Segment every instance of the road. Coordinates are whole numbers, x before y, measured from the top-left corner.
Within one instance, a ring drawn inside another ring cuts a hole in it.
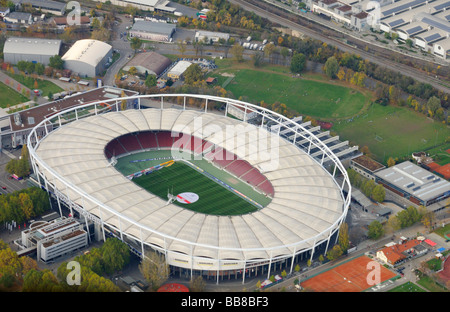
[[[450,94],[450,88],[443,85],[441,81],[438,79],[421,71],[415,69],[409,66],[392,61],[386,59],[353,47],[331,37],[326,36],[309,28],[300,25],[296,23],[242,0],[230,0],[230,2],[238,5],[249,11],[253,12],[256,14],[282,26],[287,27],[293,30],[296,30],[310,37],[334,46],[345,52],[357,54],[373,63],[391,70],[396,70],[405,75],[407,75],[420,82],[427,83],[431,85],[437,89]]]
[[[121,34],[123,34],[127,31],[127,27],[132,25],[131,20],[123,15],[120,15],[121,23],[116,23],[113,29],[114,38],[111,43],[113,49],[120,53],[120,58],[113,63],[108,69],[103,79],[103,85],[113,86],[114,84],[115,76],[119,71],[129,60],[128,56],[133,56],[135,51],[131,48],[130,43],[126,38],[126,36],[122,37]]]

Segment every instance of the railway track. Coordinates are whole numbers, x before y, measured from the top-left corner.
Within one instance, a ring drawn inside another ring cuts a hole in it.
[[[450,87],[446,86],[444,82],[439,79],[424,72],[406,65],[390,60],[385,57],[373,54],[341,41],[345,37],[341,34],[341,39],[325,34],[331,31],[310,21],[301,21],[293,16],[289,17],[288,13],[280,13],[279,8],[275,14],[267,3],[264,8],[263,8],[245,0],[229,0],[230,2],[238,5],[249,11],[256,13],[256,14],[282,26],[301,32],[307,36],[321,41],[334,46],[343,51],[346,52],[357,54],[373,63],[391,70],[396,70],[405,75],[409,76],[418,81],[432,85],[436,89],[450,94]],[[289,18],[298,20],[294,21]]]

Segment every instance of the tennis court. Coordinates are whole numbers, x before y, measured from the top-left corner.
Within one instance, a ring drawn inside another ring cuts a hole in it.
[[[373,260],[366,256],[362,256],[346,262],[331,269],[312,277],[301,283],[301,286],[306,289],[316,292],[361,292],[375,285],[370,285],[367,281],[371,282],[372,273],[374,272],[374,268],[369,263]],[[386,281],[396,276],[396,274],[383,266],[380,265],[376,267],[380,269],[380,282]]]

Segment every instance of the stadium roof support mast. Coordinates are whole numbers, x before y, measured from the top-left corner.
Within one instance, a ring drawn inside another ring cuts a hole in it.
[[[239,108],[245,112],[249,109],[262,117],[261,128],[265,122],[278,125],[278,131],[266,129],[272,133],[280,133],[281,127],[291,130],[295,135],[290,138],[279,138],[296,145],[296,140],[301,140],[309,142],[307,152],[314,163],[323,168],[327,175],[332,178],[335,186],[340,191],[339,195],[342,200],[341,214],[326,228],[305,239],[273,247],[227,247],[191,241],[168,234],[145,225],[129,216],[117,211],[73,183],[73,181],[64,177],[42,159],[37,150],[43,140],[47,138],[52,130],[58,127],[52,127],[52,119],[59,125],[61,114],[73,113],[79,120],[91,115],[79,114],[78,110],[83,110],[93,106],[95,116],[104,112],[96,110],[98,102],[93,102],[73,107],[50,116],[35,126],[28,137],[27,143],[29,148],[31,160],[39,182],[46,190],[62,195],[73,213],[73,208],[96,222],[101,228],[103,239],[105,239],[105,225],[109,226],[108,231],[117,227],[107,220],[119,220],[118,225],[121,239],[129,238],[135,240],[140,238],[126,231],[137,229],[140,234],[142,254],[144,257],[144,245],[165,253],[167,262],[170,255],[175,256],[182,256],[182,254],[169,249],[174,243],[188,245],[190,263],[183,268],[190,268],[192,277],[193,270],[202,269],[193,261],[205,260],[202,256],[194,255],[194,249],[204,249],[223,254],[227,252],[240,252],[245,256],[236,260],[228,260],[218,257],[212,270],[220,271],[224,266],[229,270],[239,267],[244,268],[243,283],[245,279],[245,269],[254,266],[264,265],[300,255],[310,251],[313,258],[315,248],[325,242],[328,249],[331,236],[339,232],[339,227],[345,219],[351,199],[351,187],[346,170],[335,154],[312,133],[301,125],[281,115],[256,105],[236,100],[206,95],[176,94],[157,94],[155,95],[142,95],[105,100],[100,103],[115,102],[117,111],[119,101],[127,100],[154,99],[161,98],[161,110],[164,110],[164,97],[172,98],[183,97],[183,110],[186,110],[186,98],[190,97],[205,100],[205,112],[207,112],[208,101],[212,101],[225,104],[225,117],[228,113],[229,105]],[[246,252],[261,252],[267,253],[267,259],[255,261],[246,259]],[[148,241],[144,241],[144,235],[147,239],[153,235],[164,241],[163,247]],[[334,164],[332,173],[323,167],[323,158],[329,158]],[[322,160],[318,160],[311,156],[310,152],[316,149],[323,150]],[[88,212],[76,202],[80,198],[83,206],[92,207]],[[291,253],[280,255],[278,251],[291,248]],[[45,127],[45,134],[42,138],[36,133]],[[337,180],[338,175],[343,178],[342,182]],[[59,128],[64,128],[69,123],[65,123]],[[291,263],[291,274],[293,268]],[[126,224],[126,229],[122,228]]]

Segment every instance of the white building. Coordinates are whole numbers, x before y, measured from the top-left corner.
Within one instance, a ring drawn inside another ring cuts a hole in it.
[[[4,55],[4,61],[11,64],[16,64],[20,61],[37,62],[48,66],[51,56],[59,55],[61,47],[61,40],[17,37],[11,37],[6,40],[3,51]]]
[[[154,41],[167,42],[171,40],[173,35],[176,30],[176,25],[162,22],[142,21],[136,21],[133,25],[129,32],[130,37],[137,37],[143,39]]]
[[[137,8],[142,10],[155,11],[160,11],[168,13],[174,13],[176,9],[176,8],[167,5],[171,2],[167,0],[110,0],[111,3],[112,4],[114,5],[126,7],[126,6],[130,5]],[[105,2],[109,1],[109,0],[96,0],[100,2]]]
[[[196,31],[195,36],[196,41],[210,41],[206,43],[215,42],[219,42],[220,39],[227,41],[229,40],[230,36],[228,33],[215,32],[205,31]]]
[[[172,80],[177,80],[181,78],[183,74],[192,64],[191,62],[185,61],[179,61],[172,69],[171,68],[167,74],[168,77],[174,79]]]
[[[38,262],[41,260],[47,262],[78,249],[86,247],[88,244],[88,235],[81,224],[72,218],[66,218],[62,217],[54,220],[50,222],[42,221],[35,222],[31,224],[29,229],[22,231],[21,236],[21,244],[24,249],[36,248]]]
[[[81,77],[95,77],[102,73],[106,68],[106,64],[112,56],[112,46],[101,41],[90,39],[78,40],[62,57],[64,61],[64,67],[71,70],[76,73]]]

